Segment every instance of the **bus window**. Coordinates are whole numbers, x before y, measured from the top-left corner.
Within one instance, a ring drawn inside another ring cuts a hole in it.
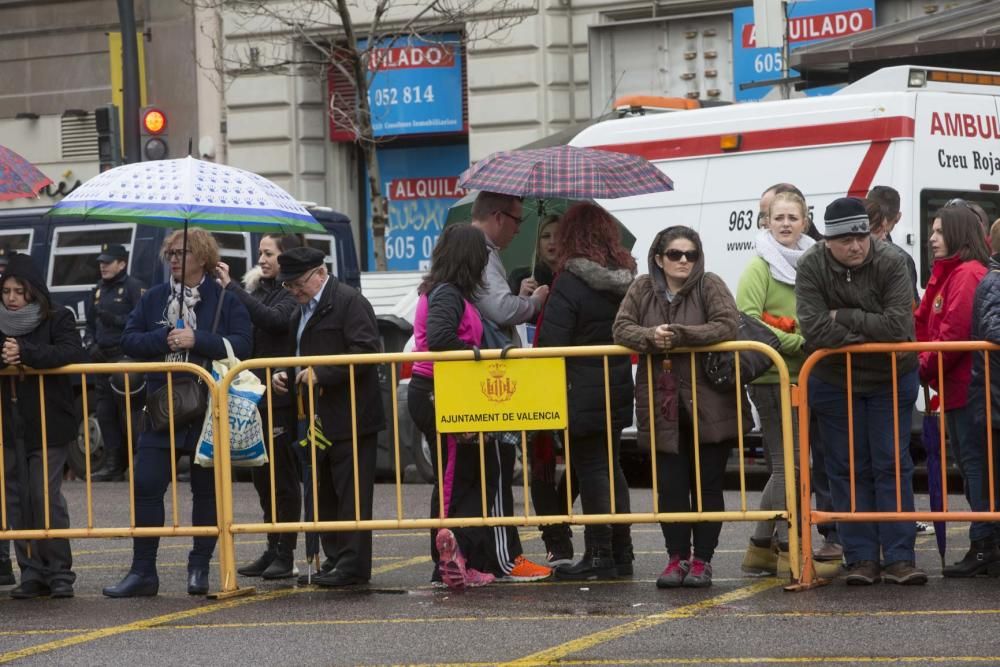
[[[233,280],[240,281],[249,268],[251,255],[249,234],[240,232],[213,232],[212,236],[216,239],[219,248],[221,260],[230,266],[230,275]]]
[[[3,229],[0,233],[0,248],[6,249],[9,254],[16,252],[24,254],[30,254],[31,245],[33,238],[33,230],[27,228],[23,229]]]
[[[940,190],[922,190],[920,200],[920,217],[919,221],[920,249],[922,260],[920,283],[925,287],[930,275],[931,265],[930,257],[927,252],[927,245],[937,211],[954,200],[954,205],[978,204],[985,212],[988,218],[984,222],[984,234],[988,239],[991,223],[1000,217],[1000,192]]]
[[[96,257],[100,254],[102,243],[122,244],[131,255],[135,226],[128,224],[108,224],[84,227],[78,226],[58,227],[53,230],[53,239],[47,279],[50,290],[57,292],[63,292],[90,288],[101,278]]]

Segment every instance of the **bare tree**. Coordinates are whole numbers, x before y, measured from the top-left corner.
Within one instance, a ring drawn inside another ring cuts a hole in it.
[[[293,75],[326,76],[332,67],[351,84],[353,100],[331,93],[328,112],[336,125],[352,131],[367,169],[376,270],[387,270],[385,240],[388,224],[388,202],[382,190],[376,149],[385,139],[376,138],[369,95],[373,80],[382,66],[387,51],[399,40],[413,38],[441,43],[440,33],[461,34],[460,40],[445,46],[455,49],[480,42],[503,41],[512,27],[539,11],[535,0],[188,0],[197,6],[218,11],[240,25],[246,45],[216,44],[216,51],[223,56],[214,65],[223,67],[228,80],[245,73],[278,72]],[[269,52],[261,53],[261,46],[269,46]]]

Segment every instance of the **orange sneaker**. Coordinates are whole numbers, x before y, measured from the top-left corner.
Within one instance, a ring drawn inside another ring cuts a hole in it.
[[[515,559],[513,568],[509,574],[496,581],[512,583],[537,581],[546,579],[552,576],[552,568],[536,564],[530,561],[526,558],[522,554]]]

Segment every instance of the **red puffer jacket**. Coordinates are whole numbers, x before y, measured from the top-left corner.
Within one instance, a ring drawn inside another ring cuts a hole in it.
[[[974,297],[977,286],[987,271],[986,267],[974,260],[963,262],[958,255],[935,261],[925,293],[915,314],[915,328],[918,341],[970,341]],[[943,371],[945,381],[943,394],[945,411],[966,406],[971,373],[971,352],[942,353]],[[938,361],[936,352],[923,352],[919,354],[920,362],[919,373],[921,381],[938,390]]]

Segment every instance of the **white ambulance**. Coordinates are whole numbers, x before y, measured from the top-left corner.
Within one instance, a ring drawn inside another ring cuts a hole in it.
[[[578,146],[598,147],[645,156],[674,180],[674,192],[600,202],[636,236],[634,251],[644,271],[647,251],[656,233],[669,225],[685,224],[699,231],[705,247],[707,269],[721,275],[733,290],[754,251],[759,197],[766,187],[788,181],[801,189],[821,232],[824,208],[834,199],[845,196],[864,197],[873,185],[889,185],[900,192],[902,218],[891,236],[915,258],[923,285],[928,277],[924,252],[934,212],[953,197],[980,203],[994,221],[1000,212],[1000,73],[899,66],[879,70],[830,96],[734,105],[604,121],[583,130],[571,143]]]

